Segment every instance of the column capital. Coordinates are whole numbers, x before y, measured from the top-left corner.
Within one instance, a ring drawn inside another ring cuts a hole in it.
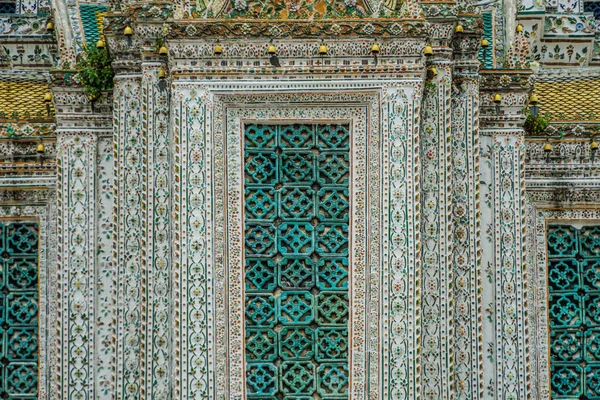
[[[508,69],[506,70],[481,70],[481,77],[480,94],[481,102],[480,113],[481,127],[482,133],[492,130],[496,131],[500,130],[508,132],[523,133],[522,128],[525,118],[523,110],[527,104],[530,93],[533,88],[533,70],[520,70]]]
[[[71,80],[77,71],[56,71],[52,73],[53,83],[50,87],[54,103],[57,128],[56,131],[57,135],[67,135],[82,132],[91,133],[101,136],[112,135],[112,105],[113,97],[111,91],[103,92],[99,98],[92,103],[82,87]]]

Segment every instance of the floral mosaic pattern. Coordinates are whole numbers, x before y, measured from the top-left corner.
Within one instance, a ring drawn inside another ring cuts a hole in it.
[[[114,340],[116,332],[114,323],[116,314],[115,304],[113,300],[116,296],[116,278],[113,253],[114,238],[113,234],[114,204],[114,153],[112,136],[98,138],[98,143],[96,172],[97,185],[95,194],[97,205],[97,238],[96,261],[97,269],[95,278],[98,302],[96,322],[97,331],[95,348],[99,350],[96,360],[97,378],[95,384],[96,392],[100,397],[109,395],[115,391],[115,351]]]
[[[265,19],[298,19],[331,18],[339,18],[344,17],[349,18],[364,17],[368,16],[369,10],[369,4],[361,0],[279,0],[275,1],[263,0],[231,0],[232,7],[225,15],[230,18],[243,17],[251,17]]]
[[[141,288],[142,258],[143,247],[142,238],[142,223],[145,203],[143,175],[140,174],[147,162],[147,153],[144,148],[145,138],[142,133],[143,123],[141,87],[141,76],[121,78],[117,77],[115,85],[115,103],[114,113],[116,122],[115,185],[118,195],[115,201],[116,213],[115,232],[115,261],[118,267],[117,290],[118,303],[117,324],[117,399],[130,399],[139,397],[141,362],[140,358]]]
[[[95,217],[96,204],[95,193],[95,179],[97,146],[96,135],[81,135],[63,136],[59,137],[58,178],[58,251],[63,273],[60,279],[60,327],[65,337],[61,336],[60,357],[61,362],[56,368],[61,392],[65,398],[87,398],[94,397],[95,371],[88,360],[95,359],[94,346],[96,331],[94,327],[95,309],[89,306],[95,304],[96,294],[94,276],[96,272],[94,259],[96,254]]]
[[[171,310],[170,303],[171,257],[171,220],[170,216],[171,202],[171,142],[169,132],[169,92],[160,87],[158,75],[161,65],[157,63],[144,65],[142,87],[143,102],[146,106],[143,115],[143,125],[147,134],[147,183],[146,188],[147,198],[144,202],[146,234],[146,250],[143,263],[144,275],[148,277],[147,283],[142,289],[143,297],[147,302],[142,311],[142,320],[153,328],[147,333],[142,345],[145,368],[141,382],[141,394],[154,398],[166,398],[170,390],[169,385],[170,378],[169,373],[171,357],[170,353],[171,345],[170,326]]]
[[[452,202],[445,195],[451,191],[452,174],[451,163],[452,144],[451,139],[451,109],[445,106],[451,97],[451,72],[449,60],[436,60],[434,64],[438,71],[438,76],[431,81],[434,85],[425,90],[423,106],[422,137],[420,154],[422,166],[421,205],[423,212],[421,230],[423,253],[422,259],[423,275],[422,366],[423,392],[425,399],[441,399],[450,397],[452,375],[444,372],[452,369],[452,364],[444,355],[452,351],[452,333],[450,323],[452,311],[447,309],[445,303],[452,302],[452,232],[451,228],[453,217],[451,211]]]
[[[479,102],[479,81],[471,70],[469,76],[453,79],[453,84],[460,89],[452,99],[452,143],[453,171],[452,201],[453,213],[453,252],[452,256],[454,268],[453,274],[454,318],[453,322],[454,336],[453,348],[455,365],[454,377],[458,399],[473,399],[481,397],[478,389],[481,378],[480,370],[481,365],[476,358],[481,344],[480,327],[475,317],[480,311],[480,298],[478,294],[479,278],[479,268],[481,257],[479,246],[480,222],[478,218],[480,207],[477,195],[479,188],[479,164],[478,160],[479,146],[478,118]]]
[[[280,19],[303,19],[307,20],[330,19],[401,16],[408,16],[406,0],[278,0],[274,1],[258,0],[231,0],[227,1],[221,0],[184,0],[178,8],[183,15],[187,15],[197,18],[251,18],[269,20]]]

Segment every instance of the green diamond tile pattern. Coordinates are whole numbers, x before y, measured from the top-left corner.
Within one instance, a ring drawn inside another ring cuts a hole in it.
[[[567,225],[550,225],[547,232],[548,251],[549,320],[550,324],[550,358],[552,399],[559,400],[583,399],[594,400],[600,399],[600,226],[586,226],[580,229]]]
[[[486,69],[490,69],[494,68],[494,17],[492,12],[482,12],[483,26],[483,35],[488,41],[490,45],[486,48],[480,48],[479,59],[482,64],[482,68]]]
[[[37,399],[38,393],[38,242],[38,226],[34,223],[0,223],[0,334],[2,346],[0,346],[0,398],[19,399]]]
[[[109,7],[105,6],[86,4],[80,4],[80,15],[83,27],[85,40],[87,45],[95,45],[102,35],[103,27],[103,19]]]
[[[245,327],[246,387],[249,399],[313,399],[347,399],[349,383],[348,322],[349,318],[348,263],[349,184],[350,180],[349,151],[349,126],[341,124],[290,124],[282,125],[253,124],[245,126],[245,291]]]

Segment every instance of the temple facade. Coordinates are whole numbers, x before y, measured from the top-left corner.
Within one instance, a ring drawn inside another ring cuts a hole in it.
[[[600,138],[600,3],[596,0],[209,0],[140,1],[92,0],[0,0],[0,395],[1,399],[224,400],[445,400],[600,400]]]

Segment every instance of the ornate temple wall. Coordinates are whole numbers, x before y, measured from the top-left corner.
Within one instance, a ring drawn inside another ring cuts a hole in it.
[[[37,398],[54,399],[298,399],[317,398],[382,399],[549,399],[551,387],[546,240],[548,224],[596,222],[597,174],[581,133],[574,132],[547,157],[541,146],[547,138],[525,137],[523,110],[533,85],[532,71],[525,70],[527,50],[525,33],[505,33],[498,5],[492,5],[482,20],[480,9],[469,4],[346,2],[321,21],[323,2],[310,9],[312,20],[284,18],[266,21],[262,10],[245,19],[256,4],[184,1],[172,4],[120,2],[89,4],[53,1],[62,71],[52,71],[52,109],[36,103],[35,113],[56,113],[56,119],[0,122],[4,133],[15,126],[20,140],[7,141],[6,152],[34,151],[27,134],[42,138],[48,150],[44,165],[1,164],[8,173],[0,181],[0,228],[35,221],[39,246],[39,355]],[[262,147],[247,137],[247,128],[267,125],[279,132],[292,125],[302,132],[333,126],[347,130],[347,146],[301,145],[300,156],[334,156],[348,163],[315,168],[348,178],[319,183],[319,172],[295,187],[286,180],[283,160],[293,152],[287,146]],[[94,42],[101,37],[97,25],[107,11],[103,31],[116,74],[114,90],[91,102],[70,69],[82,47],[73,38]],[[323,271],[313,268],[314,284],[292,285],[271,267],[290,255],[282,236],[287,222],[303,229],[288,241],[299,243],[293,253],[308,264],[335,260],[342,284],[322,283]],[[253,190],[280,194],[292,187],[313,195],[312,212],[285,220],[281,195],[271,216],[266,201],[252,208]],[[254,153],[272,158],[278,178],[268,183],[253,181],[248,166]],[[347,208],[347,217],[333,211],[318,221],[322,189],[342,193],[338,208]],[[314,311],[306,318],[282,316],[286,298],[311,299]],[[264,226],[266,246],[278,247],[273,257],[256,255],[253,226]],[[340,357],[323,357],[317,338],[323,331],[335,336]],[[337,298],[342,322],[326,319],[321,300]],[[265,284],[249,280],[248,259],[262,261]],[[314,349],[290,355],[284,332],[304,332],[293,343]],[[250,311],[259,297],[271,305],[261,326]],[[322,245],[328,228],[338,229],[331,251],[307,251]],[[489,51],[480,49],[482,35],[498,39]],[[12,75],[0,83],[11,89],[17,81]],[[425,45],[432,44],[432,56],[423,56]],[[302,382],[296,379],[312,369],[312,374]],[[128,25],[135,34],[123,34]],[[276,54],[267,54],[271,42]],[[376,42],[381,52],[371,53]],[[165,44],[166,56],[157,51]]]

